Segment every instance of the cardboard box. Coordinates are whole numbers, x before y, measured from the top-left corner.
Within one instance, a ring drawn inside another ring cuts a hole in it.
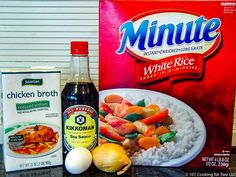
[[[27,169],[33,169],[58,165],[62,165],[62,149],[61,116],[61,105],[60,82],[60,71],[48,69],[31,69],[27,70],[9,70],[1,72],[2,99],[3,113],[3,140],[4,162],[6,172]]]
[[[102,122],[100,122],[100,143],[108,142],[112,140],[122,145],[130,156],[134,165],[179,167],[177,166],[213,168],[225,169],[229,167],[230,161],[235,92],[236,88],[236,54],[234,50],[236,37],[233,31],[236,27],[236,1],[160,1],[150,0],[146,1],[132,0],[125,1],[117,0],[100,0],[99,53],[100,58],[99,67],[100,110]]]

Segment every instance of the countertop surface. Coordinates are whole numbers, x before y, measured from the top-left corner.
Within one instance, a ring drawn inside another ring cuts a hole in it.
[[[235,152],[232,156],[231,161],[231,165],[230,170],[219,170],[201,169],[179,168],[170,168],[150,167],[132,166],[126,173],[121,176],[124,177],[236,177],[236,156]],[[62,166],[58,167],[45,168],[32,170],[27,170],[15,172],[7,173],[4,172],[4,165],[2,159],[2,150],[0,153],[0,166],[1,170],[0,173],[0,177],[113,177],[118,176],[114,173],[105,173],[97,169],[97,168],[92,165],[87,171],[82,174],[78,175],[72,175],[67,173],[66,171]]]

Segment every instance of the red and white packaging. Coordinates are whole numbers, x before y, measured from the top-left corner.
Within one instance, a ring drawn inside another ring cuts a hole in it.
[[[99,79],[100,101],[100,143],[114,142],[119,144],[125,148],[134,165],[179,167],[177,166],[213,168],[224,169],[229,167],[230,161],[233,119],[236,84],[236,60],[235,46],[236,36],[234,30],[236,26],[236,1],[163,1],[150,0],[146,1],[136,0],[101,0],[99,15]]]

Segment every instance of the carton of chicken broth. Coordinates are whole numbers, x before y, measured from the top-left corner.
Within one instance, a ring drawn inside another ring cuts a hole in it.
[[[204,167],[224,169],[229,167],[230,163],[231,144],[236,80],[235,45],[236,35],[232,31],[236,26],[236,1],[158,1],[152,0],[146,1],[130,0],[126,1],[110,0],[100,0],[99,40],[100,52],[99,70],[100,108],[100,132],[99,139],[100,143],[114,142],[122,145],[131,159],[134,165],[179,167],[177,166],[196,167]]]
[[[3,116],[3,140],[4,162],[6,172],[18,170],[37,168],[59,165],[62,164],[61,124],[60,83],[60,72],[56,70],[46,69],[30,69],[28,70],[20,70],[2,71],[1,74]]]

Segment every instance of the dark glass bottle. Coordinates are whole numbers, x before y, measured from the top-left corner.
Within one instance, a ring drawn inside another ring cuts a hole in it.
[[[82,42],[72,41],[71,44],[71,55],[72,53],[70,68],[70,74],[69,79],[64,88],[62,92],[62,97],[63,131],[63,152],[64,157],[68,152],[74,148],[79,147],[84,147],[90,150],[94,148],[97,144],[98,138],[98,93],[95,86],[90,77],[89,70],[88,46],[88,42]]]

